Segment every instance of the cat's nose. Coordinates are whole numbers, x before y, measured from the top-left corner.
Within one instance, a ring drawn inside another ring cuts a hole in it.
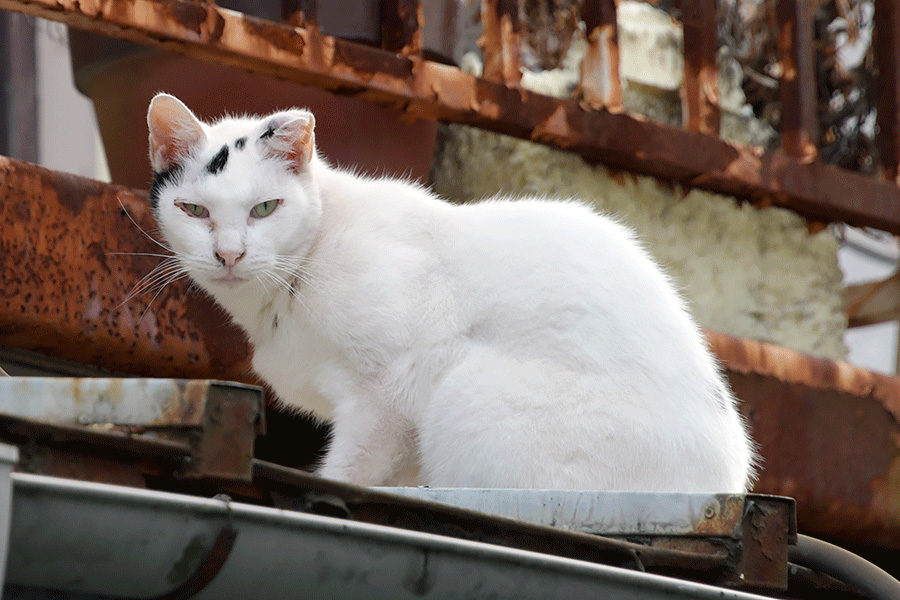
[[[224,267],[234,267],[236,263],[244,257],[246,251],[222,250],[216,250],[216,258]]]

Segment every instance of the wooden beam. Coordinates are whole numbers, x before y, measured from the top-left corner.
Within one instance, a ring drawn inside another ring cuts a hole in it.
[[[813,220],[842,222],[900,233],[900,187],[780,151],[764,153],[693,132],[662,126],[634,116],[593,110],[574,99],[558,99],[474,77],[452,67],[320,35],[315,29],[303,29],[256,19],[206,3],[165,0],[0,0],[0,9],[17,10],[95,32],[153,45],[194,56],[399,108],[410,117],[462,123],[576,152],[586,159],[622,169],[793,210]]]

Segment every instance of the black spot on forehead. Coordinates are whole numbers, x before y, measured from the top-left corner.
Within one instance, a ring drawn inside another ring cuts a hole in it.
[[[262,134],[261,135],[259,139],[266,139],[271,137],[274,135],[276,127],[275,126],[270,124],[264,133]]]
[[[237,150],[241,150],[244,148],[247,141],[247,137],[241,137],[235,141],[235,147]]]
[[[175,184],[179,182],[182,174],[182,166],[178,164],[165,171],[159,172],[154,172],[152,182],[150,187],[149,196],[151,208],[155,210],[158,205],[160,192],[164,188],[171,184]]]
[[[214,156],[206,167],[206,171],[211,174],[217,174],[223,170],[228,160],[229,150],[227,144],[222,146],[219,152]]]

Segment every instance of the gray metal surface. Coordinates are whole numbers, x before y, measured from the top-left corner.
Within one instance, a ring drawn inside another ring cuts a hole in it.
[[[466,541],[319,516],[229,502],[39,476],[14,474],[13,514],[7,582],[15,585],[112,596],[153,597],[167,592],[187,580],[209,553],[220,530],[227,525],[236,532],[235,544],[216,577],[196,597],[200,599],[303,598],[464,598],[567,599],[607,597],[629,599],[684,598],[751,599],[759,596],[649,574]]]
[[[5,570],[9,543],[12,494],[12,483],[11,474],[19,456],[18,447],[0,443],[0,590],[3,590]]]
[[[0,412],[22,417],[63,423],[86,424],[111,423],[119,425],[146,426],[198,427],[202,425],[204,410],[209,394],[218,389],[237,389],[261,396],[260,388],[242,384],[202,380],[95,378],[9,377],[0,379]]]
[[[408,487],[378,488],[382,491],[451,505],[461,508],[537,524],[553,526],[576,531],[606,535],[648,535],[711,536],[734,537],[741,520],[745,497],[738,495],[671,493],[662,494],[635,492],[602,492],[570,490],[486,489]]]

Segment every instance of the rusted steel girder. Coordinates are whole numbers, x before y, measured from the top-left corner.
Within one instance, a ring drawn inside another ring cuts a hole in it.
[[[183,281],[168,286],[152,303],[150,293],[123,303],[132,287],[156,265],[159,258],[124,253],[154,253],[158,249],[130,222],[129,213],[145,231],[155,231],[145,195],[0,157],[0,273],[4,298],[0,302],[0,344],[144,376],[212,378],[252,381],[247,365],[249,350],[240,331],[227,325],[201,292],[186,293]],[[877,375],[847,364],[817,359],[780,347],[706,331],[711,347],[722,361],[765,458],[757,491],[797,497],[800,523],[805,531],[827,537],[900,549],[900,403],[900,378]]]
[[[483,75],[488,80],[518,88],[522,77],[521,42],[521,33],[522,25],[518,15],[519,5],[515,0],[481,0],[481,18],[483,33],[479,41],[484,59]]]
[[[900,183],[900,5],[894,0],[875,0],[875,50],[878,67],[877,90],[877,120],[878,128],[876,142],[887,177],[896,183]]]
[[[587,0],[582,4],[581,16],[585,24],[587,43],[586,52],[581,64],[580,79],[577,92],[586,104],[595,109],[606,109],[613,112],[621,112],[623,107],[622,92],[619,67],[619,53],[617,29],[616,6],[615,0]]]
[[[787,153],[800,159],[809,161],[815,159],[818,152],[816,144],[818,137],[817,98],[813,15],[814,3],[807,0],[777,0],[776,9],[779,30],[778,35],[778,50],[781,67],[779,90],[782,105],[781,128],[782,146]]]
[[[410,117],[463,123],[576,152],[587,160],[790,209],[817,221],[838,221],[900,233],[900,190],[898,186],[777,151],[764,153],[697,133],[661,126],[633,116],[593,110],[573,99],[557,99],[469,75],[455,68],[409,56],[403,56],[321,35],[314,28],[302,29],[248,17],[210,4],[173,0],[0,0],[0,7],[58,21],[89,31],[153,45],[186,54],[399,108]]]
[[[797,500],[799,526],[802,531],[847,542],[900,549],[900,378],[873,373],[845,363],[819,359],[777,346],[706,331],[710,346],[722,362],[764,458],[756,491],[793,497]]]
[[[227,324],[222,314],[204,294],[187,291],[187,280],[181,279],[162,288],[154,300],[154,292],[126,300],[130,292],[168,253],[143,233],[156,231],[146,196],[123,188],[56,172],[0,156],[0,274],[3,294],[0,303],[0,345],[29,350],[122,372],[181,378],[252,380],[247,359],[249,351],[240,331]]]
[[[684,74],[681,88],[683,119],[686,129],[718,137],[720,126],[720,101],[717,58],[718,48],[716,17],[716,0],[680,0],[678,4],[683,27],[684,61]]]

